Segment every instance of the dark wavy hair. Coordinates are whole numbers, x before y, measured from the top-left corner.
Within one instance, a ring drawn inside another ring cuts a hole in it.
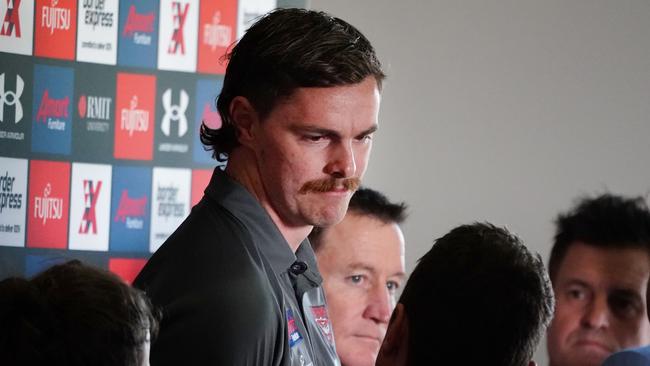
[[[158,329],[159,313],[152,310],[152,306],[143,292],[128,285],[113,273],[85,265],[76,260],[51,267],[30,280],[22,278],[10,278],[0,281],[0,364],[5,365],[108,366],[140,366],[144,343],[155,337]]]
[[[407,282],[399,301],[404,305],[409,327],[408,365],[466,365],[477,364],[511,366],[525,366],[531,360],[541,336],[550,322],[554,309],[554,298],[549,279],[541,257],[528,251],[518,238],[503,228],[499,228],[487,223],[476,223],[458,227],[437,240],[430,251],[421,258]]]
[[[229,110],[232,99],[238,96],[246,97],[263,120],[281,99],[288,97],[299,87],[326,87],[356,84],[370,76],[374,77],[380,90],[384,77],[380,63],[371,44],[361,32],[347,22],[322,12],[300,9],[279,9],[269,13],[258,20],[225,57],[228,61],[222,90],[217,100],[217,108],[222,120],[222,128],[213,130],[202,124],[200,137],[207,150],[213,150],[213,157],[221,161],[225,160],[229,152],[239,144]]]
[[[640,248],[650,253],[650,212],[643,197],[626,197],[606,193],[595,197],[583,197],[578,200],[573,208],[567,212],[559,215],[555,221],[556,229],[553,247],[549,259],[549,272],[553,281],[570,246],[577,242],[596,247],[617,249],[624,248]]]

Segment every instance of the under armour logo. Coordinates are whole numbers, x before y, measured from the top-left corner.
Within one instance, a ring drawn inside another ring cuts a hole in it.
[[[7,4],[7,11],[4,18],[0,31],[0,35],[7,36],[11,36],[13,32],[14,37],[21,37],[20,21],[19,14],[19,9],[21,0],[6,0]]]
[[[174,106],[171,101],[172,93],[171,89],[167,89],[162,96],[162,101],[165,114],[162,120],[161,129],[165,136],[170,136],[170,126],[172,121],[178,121],[178,137],[181,137],[185,135],[188,129],[188,122],[185,113],[189,104],[189,98],[188,94],[185,90],[181,89],[180,94],[180,104]]]
[[[171,41],[168,50],[168,54],[176,54],[180,47],[180,53],[184,55],[185,53],[185,48],[183,32],[187,14],[189,9],[189,3],[185,4],[183,9],[180,7],[182,6],[180,2],[172,2],[173,22],[173,32]]]
[[[96,213],[95,215],[97,201],[100,191],[102,185],[102,181],[98,181],[96,186],[92,180],[83,180],[84,188],[84,203],[85,207],[79,231],[80,234],[87,234],[92,226],[92,233],[97,234]]]
[[[16,91],[5,91],[5,73],[0,74],[0,122],[4,122],[4,105],[11,106],[15,105],[15,123],[20,122],[23,116],[23,108],[20,99],[22,95],[24,87],[24,82],[20,75],[16,75]]]

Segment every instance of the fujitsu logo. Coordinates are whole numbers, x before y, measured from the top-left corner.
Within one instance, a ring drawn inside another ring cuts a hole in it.
[[[138,44],[147,45],[151,44],[151,36],[144,33],[152,33],[154,30],[154,22],[155,16],[153,11],[145,14],[138,14],[135,5],[130,5],[129,11],[123,32],[123,36],[128,37],[133,36],[134,43]]]
[[[120,199],[117,212],[114,218],[114,222],[121,222],[126,223],[126,227],[130,229],[142,229],[144,224],[144,219],[147,202],[147,197],[135,198],[130,198],[127,190],[123,190]]]
[[[188,94],[185,90],[181,89],[180,94],[180,100],[178,105],[173,105],[171,100],[172,98],[172,93],[171,89],[167,89],[162,96],[162,104],[166,114],[162,117],[161,129],[165,136],[170,136],[170,126],[172,121],[178,122],[178,137],[182,137],[187,133],[188,127],[188,122],[185,113],[189,104],[189,98]]]
[[[48,219],[53,220],[57,220],[62,218],[63,214],[63,198],[50,197],[52,189],[51,184],[48,182],[44,189],[42,197],[35,197],[34,214],[33,212],[34,218],[42,219],[42,224],[45,225]]]
[[[212,129],[218,129],[222,126],[222,121],[218,111],[212,111],[209,103],[205,103],[201,119],[206,125]]]
[[[19,11],[21,0],[6,0],[7,6],[7,11],[5,15],[3,20],[2,27],[0,30],[0,35],[5,36],[14,36],[20,39],[21,33]]]
[[[51,7],[45,6],[42,8],[41,15],[42,15],[41,26],[50,30],[50,34],[53,34],[55,30],[69,30],[71,23],[71,10],[67,8],[57,8],[58,0],[51,0]]]
[[[212,23],[208,23],[204,25],[203,43],[210,46],[213,52],[218,47],[225,47],[229,46],[232,41],[232,28],[226,25],[220,24],[221,16],[221,12],[217,11],[213,16]]]
[[[169,54],[175,54],[179,52],[183,55],[185,54],[185,47],[183,31],[184,29],[186,18],[189,8],[189,3],[184,4],[184,8],[180,2],[172,2],[173,24],[173,32],[170,44],[167,50]]]
[[[148,130],[149,120],[149,111],[140,109],[137,109],[138,105],[138,99],[137,95],[134,95],[131,100],[129,109],[121,109],[121,124],[120,126],[121,130],[127,130],[130,138],[134,132],[145,132]]]
[[[68,95],[62,99],[56,99],[50,98],[48,90],[46,89],[43,94],[36,119],[37,122],[47,123],[49,129],[65,130],[65,121],[61,121],[60,119],[67,119],[69,115],[68,113],[69,99]]]
[[[4,122],[4,105],[9,106],[15,106],[15,123],[21,122],[23,115],[23,108],[20,99],[22,95],[24,88],[24,82],[20,75],[16,75],[16,91],[11,91],[9,90],[5,91],[5,73],[1,74],[0,75],[0,122]]]
[[[110,115],[112,100],[113,99],[108,97],[90,96],[82,95],[79,100],[78,105],[78,109],[80,117],[89,119],[110,120]]]
[[[92,234],[97,234],[96,213],[95,215],[97,201],[99,196],[102,184],[102,180],[97,182],[90,180],[83,180],[84,189],[84,211],[79,229],[79,234],[88,234],[88,233],[92,227]]]

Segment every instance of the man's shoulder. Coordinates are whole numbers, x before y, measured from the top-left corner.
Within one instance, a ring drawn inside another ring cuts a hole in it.
[[[643,347],[628,349],[615,353],[608,357],[603,364],[603,366],[650,366],[650,345]]]

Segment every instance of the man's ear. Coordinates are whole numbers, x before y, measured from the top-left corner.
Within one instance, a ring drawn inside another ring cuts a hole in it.
[[[255,128],[257,127],[259,120],[258,113],[248,99],[242,96],[237,96],[230,102],[229,111],[237,136],[239,142],[244,146],[251,147],[255,137]]]
[[[408,321],[404,306],[403,304],[398,303],[392,314],[384,340],[380,349],[376,366],[391,365],[403,365],[406,363],[408,350]]]

